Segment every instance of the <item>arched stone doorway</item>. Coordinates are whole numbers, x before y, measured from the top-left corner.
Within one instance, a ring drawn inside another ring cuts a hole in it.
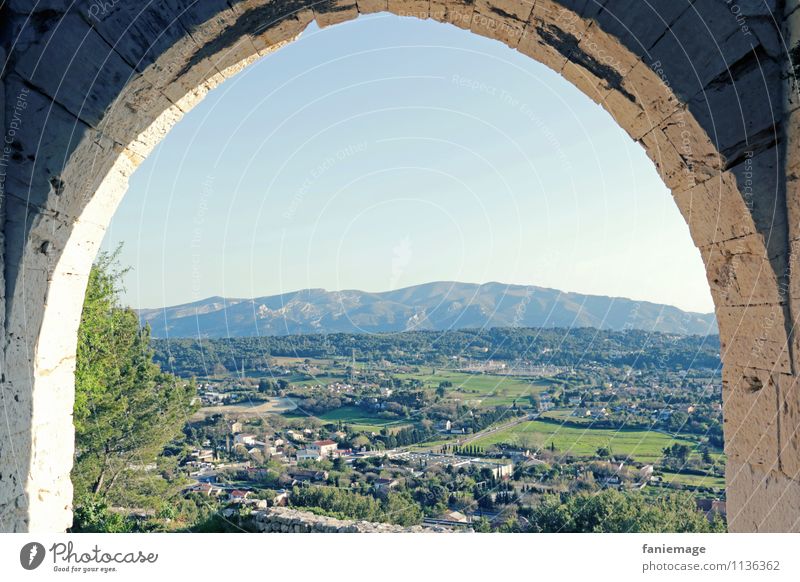
[[[60,1],[9,0],[1,10],[3,72],[0,92],[5,118],[2,165],[3,283],[2,432],[0,443],[0,531],[58,531],[71,523],[72,408],[76,334],[88,272],[106,227],[127,186],[128,177],[181,116],[214,87],[260,57],[292,41],[313,20],[326,27],[379,10],[449,23],[500,41],[556,70],[609,112],[622,128],[645,148],[674,197],[703,256],[719,322],[724,364],[724,403],[729,515],[731,531],[798,531],[800,525],[800,389],[796,379],[797,351],[793,327],[798,278],[793,272],[797,233],[796,149],[798,104],[788,50],[800,17],[796,2],[765,1],[679,0],[654,4],[637,0],[170,0],[154,3],[78,0],[67,10]]]

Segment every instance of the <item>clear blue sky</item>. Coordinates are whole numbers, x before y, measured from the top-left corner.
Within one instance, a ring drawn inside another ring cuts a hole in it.
[[[133,267],[126,280],[126,300],[135,307],[159,307],[215,296],[254,297],[313,287],[378,291],[438,280],[532,284],[585,293],[621,296],[670,304],[698,312],[713,308],[701,261],[674,202],[645,154],[602,109],[551,70],[502,45],[448,25],[377,14],[321,31],[312,25],[299,40],[255,64],[214,91],[175,127],[136,173],[103,243],[107,250],[124,241],[122,263]]]

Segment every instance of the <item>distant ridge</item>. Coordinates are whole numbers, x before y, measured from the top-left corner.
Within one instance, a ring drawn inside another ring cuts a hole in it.
[[[140,320],[151,325],[153,337],[206,337],[210,338],[319,333],[371,333],[492,327],[592,327],[611,330],[640,329],[669,333],[706,335],[718,333],[714,315],[686,312],[672,306],[628,299],[570,293],[540,287],[497,283],[475,284],[455,282],[433,282],[391,291],[374,293],[352,290],[330,292],[323,289],[311,289],[251,299],[214,297],[182,305],[138,311]]]

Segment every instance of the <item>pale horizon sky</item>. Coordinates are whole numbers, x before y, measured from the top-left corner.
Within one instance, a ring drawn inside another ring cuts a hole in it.
[[[554,72],[499,43],[445,24],[380,14],[319,31],[313,24],[296,42],[268,56],[217,88],[179,123],[136,172],[103,242],[107,251],[124,242],[121,263],[132,268],[125,281],[125,301],[137,308],[184,304],[211,296],[256,297],[310,288],[385,291],[438,280],[527,284],[581,293],[624,297],[674,305],[689,311],[708,312],[714,310],[701,260],[679,211],[643,149],[626,135],[607,113]]]

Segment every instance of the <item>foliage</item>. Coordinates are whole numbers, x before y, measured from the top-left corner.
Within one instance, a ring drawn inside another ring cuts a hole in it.
[[[380,522],[384,522],[407,526],[419,524],[422,520],[423,514],[418,504],[405,492],[389,493],[381,499],[341,489],[329,487],[295,487],[292,492],[290,499],[293,506],[344,519],[357,519]]]
[[[166,369],[183,376],[207,376],[217,371],[240,370],[245,362],[253,367],[268,370],[270,356],[318,358],[355,357],[360,361],[379,361],[387,359],[399,365],[444,364],[452,358],[476,349],[490,353],[494,359],[507,360],[523,356],[532,363],[565,366],[590,363],[648,369],[655,367],[719,369],[719,336],[685,336],[637,330],[609,331],[590,328],[492,328],[475,330],[419,331],[388,334],[309,334],[289,336],[266,336],[195,340],[185,339],[153,340],[157,361]]]
[[[533,531],[551,533],[565,532],[580,533],[598,533],[602,532],[619,533],[637,532],[644,533],[673,532],[677,533],[698,532],[725,532],[725,524],[719,519],[710,524],[703,514],[697,511],[695,501],[691,495],[679,493],[666,495],[658,498],[649,498],[639,493],[622,493],[611,488],[595,494],[580,494],[568,496],[564,499],[554,496],[546,496],[540,504],[532,509],[530,519]]]
[[[141,329],[135,311],[119,306],[120,280],[123,273],[117,266],[117,253],[103,253],[90,272],[78,336],[75,382],[74,420],[76,431],[76,457],[72,475],[77,499],[75,519],[77,529],[115,527],[113,519],[102,511],[106,503],[127,507],[157,509],[166,497],[176,494],[180,482],[176,468],[177,458],[162,455],[166,445],[179,435],[185,421],[194,411],[195,388],[193,383],[162,372],[154,362],[148,328]]]
[[[87,495],[75,500],[74,523],[70,531],[78,533],[126,533],[134,530],[134,524],[132,520],[118,513],[112,513],[105,502],[92,495]]]

